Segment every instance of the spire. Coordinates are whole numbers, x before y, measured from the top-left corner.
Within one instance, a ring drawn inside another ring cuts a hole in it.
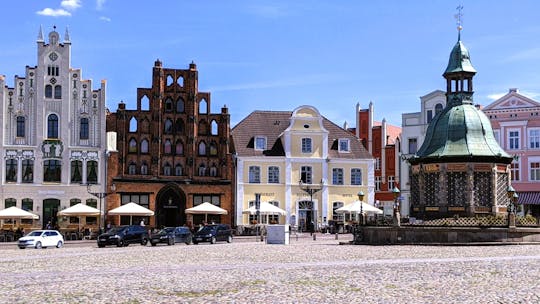
[[[64,43],[70,43],[70,39],[68,27],[66,27],[64,38]]]
[[[42,27],[40,24],[40,26],[39,31],[37,39],[37,42],[44,42]]]
[[[464,6],[460,5],[455,9],[459,12],[454,16],[456,19],[456,21],[458,33],[458,41],[461,41],[460,36],[461,30],[463,29],[462,25],[462,21],[463,13],[462,14],[463,7]]]

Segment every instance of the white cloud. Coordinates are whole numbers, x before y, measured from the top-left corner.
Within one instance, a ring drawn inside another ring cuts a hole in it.
[[[63,9],[57,9],[45,8],[45,9],[35,12],[39,15],[56,17],[65,16],[71,16],[71,13]]]
[[[62,0],[60,6],[61,4],[61,7],[71,11],[73,11],[80,7],[81,5],[81,1],[79,0]]]
[[[105,4],[106,0],[97,0],[96,3],[96,8],[97,10],[101,10],[102,9],[104,4]]]
[[[99,17],[100,20],[107,22],[111,22],[111,18],[103,16]]]
[[[487,96],[487,98],[493,100],[497,100],[501,98],[502,97],[508,93],[494,93],[496,94],[491,94]]]

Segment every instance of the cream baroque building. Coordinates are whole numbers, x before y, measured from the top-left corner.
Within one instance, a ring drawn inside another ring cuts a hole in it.
[[[261,202],[268,202],[286,211],[287,216],[275,216],[270,219],[281,224],[290,224],[306,231],[312,223],[317,227],[325,224],[331,220],[339,222],[343,220],[342,216],[335,213],[336,209],[358,199],[357,193],[362,190],[365,194],[364,201],[374,205],[374,160],[354,135],[323,117],[316,108],[309,106],[301,106],[292,111],[254,111],[233,128],[232,133],[236,155],[236,200],[235,223],[240,226],[249,225],[254,219],[253,215],[245,214],[245,210],[254,204],[256,193],[261,194]],[[320,190],[311,195],[302,189],[307,187]]]
[[[99,185],[104,185],[105,175],[104,161],[106,144],[105,127],[105,80],[98,89],[92,90],[92,80],[83,80],[80,69],[71,68],[71,42],[67,28],[62,43],[55,27],[49,34],[47,43],[40,28],[37,41],[37,66],[26,66],[25,76],[14,76],[14,87],[8,87],[4,76],[0,76],[0,102],[2,110],[0,119],[2,126],[0,152],[3,157],[3,164],[1,174],[0,209],[15,206],[33,212],[41,217],[36,225],[45,225],[49,220],[54,224],[66,224],[56,216],[58,211],[76,203],[81,202],[98,207],[97,199],[87,192],[86,183],[99,184],[90,189],[95,192],[103,192]],[[93,225],[97,219],[93,218]]]

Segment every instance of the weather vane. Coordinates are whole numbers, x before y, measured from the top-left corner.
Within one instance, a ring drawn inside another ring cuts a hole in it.
[[[462,22],[463,12],[462,14],[463,7],[464,6],[460,5],[455,9],[459,12],[455,15],[455,17],[457,21],[457,27],[458,31],[461,31],[463,27],[462,26]]]

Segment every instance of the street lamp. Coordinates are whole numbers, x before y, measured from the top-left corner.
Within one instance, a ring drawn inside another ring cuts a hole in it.
[[[393,208],[394,216],[394,225],[399,227],[400,225],[400,219],[399,202],[398,200],[400,192],[399,187],[398,189],[396,185],[392,190],[392,191],[394,198],[394,204]]]
[[[299,188],[303,191],[310,195],[310,199],[311,203],[313,204],[313,195],[321,190],[322,190],[322,185],[316,185],[318,186],[311,184],[304,184],[304,183],[301,179],[299,182]],[[315,222],[316,220],[316,216],[314,215],[312,215],[312,222],[314,218]],[[311,230],[312,233],[315,227],[314,225]],[[314,210],[315,209],[314,207],[312,204],[313,209]],[[322,180],[321,179],[321,184],[322,184]]]
[[[360,225],[364,225],[363,205],[364,192],[362,191],[360,191],[357,193],[360,205],[360,212],[361,220]]]
[[[86,184],[87,188],[87,192],[92,195],[98,198],[99,200],[99,207],[100,213],[102,210],[101,208],[102,204],[102,199],[116,191],[116,186],[113,182],[110,187],[112,192],[92,192],[91,189],[91,185],[92,184],[88,183]],[[100,234],[102,230],[103,225],[104,227],[105,210],[103,210],[103,215],[100,215],[99,228]]]
[[[517,194],[514,188],[510,185],[509,185],[507,189],[507,194],[509,201],[507,209],[508,215],[508,226],[511,227],[515,227],[515,202],[517,202]]]

